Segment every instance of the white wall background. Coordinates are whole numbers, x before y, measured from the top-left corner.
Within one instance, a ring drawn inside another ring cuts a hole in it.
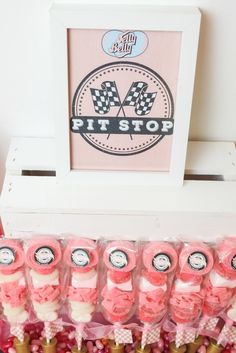
[[[52,114],[51,63],[49,14],[50,0],[0,0],[0,186],[4,175],[4,164],[10,137],[14,135],[37,136],[52,136],[54,132],[54,126]],[[212,140],[221,140],[236,141],[236,44],[236,0],[143,0],[145,4],[151,2],[162,5],[183,5],[198,6],[202,12],[202,21],[194,98],[192,111],[190,137],[191,139]],[[137,3],[142,0],[130,0],[130,2]],[[109,3],[117,0],[104,0]],[[128,0],[120,0],[126,4]]]

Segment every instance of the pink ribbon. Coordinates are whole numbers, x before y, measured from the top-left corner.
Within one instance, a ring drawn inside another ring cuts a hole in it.
[[[95,322],[90,322],[83,326],[83,338],[87,340],[94,340],[99,339],[110,336],[114,333],[114,329],[127,329],[129,330],[136,329],[141,331],[142,329],[138,324],[134,323],[123,325],[116,326],[114,325],[106,325]],[[66,322],[62,322],[64,326],[70,326],[75,328],[75,330],[77,329],[78,325]]]

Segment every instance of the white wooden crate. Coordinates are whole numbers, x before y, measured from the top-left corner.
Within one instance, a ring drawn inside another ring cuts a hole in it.
[[[168,187],[130,186],[115,188],[110,186],[98,188],[88,183],[83,186],[77,184],[75,180],[58,181],[55,176],[55,159],[54,140],[47,138],[14,138],[11,144],[6,165],[6,174],[1,199],[1,214],[4,230],[8,237],[28,236],[32,233],[40,233],[57,234],[72,233],[95,238],[100,237],[111,238],[142,239],[152,239],[179,238],[187,240],[195,239],[212,241],[219,236],[229,234],[236,234],[236,151],[234,143],[216,142],[189,142],[186,166],[187,179],[196,179],[185,181],[183,187]]]

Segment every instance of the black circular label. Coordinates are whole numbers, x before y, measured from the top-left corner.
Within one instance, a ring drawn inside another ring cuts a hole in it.
[[[124,251],[120,250],[115,250],[111,252],[109,256],[109,260],[113,267],[121,269],[128,265],[128,257],[126,253]]]
[[[234,255],[231,261],[231,265],[234,270],[236,270],[236,255]]]
[[[120,156],[129,156],[141,153],[153,147],[163,139],[168,134],[173,134],[173,127],[168,131],[163,127],[169,124],[173,125],[174,109],[173,97],[168,85],[160,75],[149,67],[143,65],[135,62],[127,61],[107,63],[98,67],[87,75],[81,82],[73,96],[71,126],[71,133],[79,133],[85,141],[95,148],[105,153]]]
[[[47,265],[53,262],[53,261],[55,257],[54,252],[50,247],[44,246],[46,247],[41,247],[36,250],[34,255],[35,261],[41,265]]]
[[[79,248],[73,250],[71,255],[71,259],[74,264],[79,267],[83,267],[87,266],[90,262],[90,258],[88,252],[86,250]]]
[[[207,257],[204,253],[200,252],[193,252],[193,253],[189,255],[188,259],[188,263],[192,269],[199,271],[204,269],[205,268],[206,268],[208,262]]]
[[[8,247],[1,247],[0,250],[0,264],[3,265],[8,265],[12,264],[15,260],[15,252],[12,248]]]
[[[171,266],[171,258],[165,253],[158,253],[153,257],[152,264],[154,268],[158,271],[163,272],[167,271]]]

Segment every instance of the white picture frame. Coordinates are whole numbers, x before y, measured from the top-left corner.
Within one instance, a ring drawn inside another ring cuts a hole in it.
[[[56,175],[61,180],[68,179],[83,185],[88,184],[96,186],[104,185],[108,186],[137,185],[143,186],[168,185],[183,185],[184,171],[188,137],[195,72],[201,16],[199,9],[194,7],[162,7],[154,5],[118,5],[109,4],[64,3],[53,3],[50,11],[52,32],[53,64],[53,87],[57,158],[56,167]],[[151,171],[142,171],[84,170],[73,170],[71,166],[70,145],[70,130],[68,117],[69,111],[68,106],[69,102],[68,89],[68,48],[67,37],[68,29],[115,29],[137,29],[141,31],[174,31],[181,32],[181,48],[178,77],[177,94],[175,104],[175,122],[169,171],[165,172]]]

